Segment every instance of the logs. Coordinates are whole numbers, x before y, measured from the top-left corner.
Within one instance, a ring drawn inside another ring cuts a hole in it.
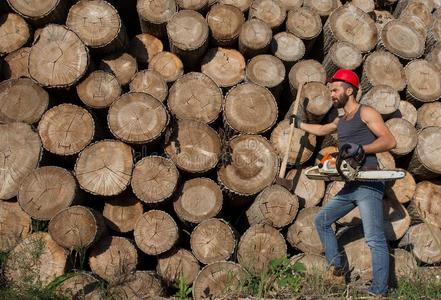
[[[304,0],[303,2],[303,6],[306,7],[310,8],[316,11],[320,16],[325,17],[330,15],[337,7],[341,5],[338,0],[322,0],[318,1],[312,0]]]
[[[252,2],[252,0],[219,0],[219,3],[222,4],[226,4],[234,6],[238,8],[244,13],[248,12]]]
[[[141,0],[137,2],[137,11],[139,15],[141,29],[143,33],[147,33],[163,38],[167,36],[166,28],[166,24],[177,11],[177,6],[174,0],[170,0]]]
[[[401,100],[399,106],[399,111],[401,114],[403,119],[407,120],[408,121],[414,126],[416,125],[417,119],[417,109],[409,102]]]
[[[25,18],[31,23],[36,26],[38,26],[49,23],[56,23],[63,22],[67,14],[69,4],[67,0],[51,1],[39,1],[11,0],[7,0],[10,7],[16,12]]]
[[[270,46],[272,54],[282,60],[284,64],[286,69],[290,68],[293,64],[302,58],[305,54],[306,49],[303,41],[299,38],[292,34],[288,32],[280,32],[273,36]]]
[[[340,68],[354,70],[361,65],[363,60],[362,55],[360,50],[356,48],[353,44],[346,42],[336,42],[331,48],[324,58],[323,65],[327,72],[327,76],[330,77]]]
[[[244,16],[240,9],[234,6],[226,4],[217,4],[212,6],[206,17],[212,38],[215,44],[219,46],[233,46],[237,41],[239,36],[240,30],[242,26],[245,21]]]
[[[285,20],[286,16],[286,9],[280,0],[254,0],[251,4],[249,11],[249,19],[256,18],[261,20],[268,24],[272,30],[278,29]]]
[[[131,92],[140,92],[148,94],[154,97],[160,101],[164,103],[166,98],[168,94],[168,87],[166,82],[162,76],[157,71],[151,70],[141,70],[135,74],[131,81],[129,85]]]
[[[288,12],[286,24],[286,31],[293,34],[297,37],[303,40],[307,44],[307,48],[310,49],[315,39],[322,31],[322,23],[319,14],[314,10],[307,7],[300,7],[295,9]]]
[[[400,156],[405,155],[413,151],[417,144],[417,133],[415,129],[412,124],[407,121],[403,119],[398,118],[394,118],[387,121],[386,125],[389,129],[394,137],[396,141],[397,145],[395,148],[390,150],[391,153]]]
[[[105,220],[108,227],[117,232],[126,233],[134,230],[134,227],[137,220],[144,212],[144,210],[141,201],[132,195],[124,195],[124,194],[119,197],[112,199],[106,202],[103,209],[103,216]]]
[[[376,110],[386,119],[390,117],[399,109],[400,101],[400,96],[397,91],[393,88],[389,86],[385,85],[376,85],[365,94],[361,99],[360,103],[368,105],[372,107]]]
[[[291,169],[286,176],[287,179],[293,180],[293,187],[292,189],[294,193],[298,198],[300,208],[311,207],[317,206],[319,204],[325,193],[325,182],[321,181],[311,180],[306,177],[305,173],[305,169],[298,170],[296,169]]]
[[[384,224],[386,239],[390,241],[394,241],[398,240],[402,238],[409,228],[411,221],[409,214],[404,206],[397,201],[392,199],[386,199],[384,202]]]
[[[440,147],[441,135],[441,127],[426,127],[418,133],[418,140],[417,145],[413,153],[412,158],[409,164],[408,171],[417,177],[422,179],[426,179],[433,178],[441,174],[441,159],[439,155],[437,155]]]
[[[326,85],[320,82],[310,82],[305,84],[303,88],[302,94],[306,100],[299,103],[299,108],[298,113],[305,122],[314,123],[318,123],[322,120],[332,107],[332,103],[330,91]],[[292,113],[295,103],[294,101],[290,107],[285,117],[286,119]]]
[[[154,36],[146,33],[144,33],[135,36],[130,42],[129,48],[129,52],[137,61],[138,65],[145,66],[150,62],[155,55],[163,50],[163,44],[161,40]]]
[[[405,171],[405,177],[401,179],[396,180],[389,184],[386,188],[385,193],[389,199],[398,201],[403,204],[409,202],[414,197],[415,191],[417,186],[415,180],[412,175],[407,171]]]
[[[109,106],[118,98],[119,98],[122,92],[121,86],[116,77],[111,73],[100,70],[98,70],[91,73],[76,87],[78,96],[83,103],[89,107],[97,109],[105,108]]]
[[[136,59],[128,53],[123,53],[121,54],[112,54],[103,58],[100,63],[99,67],[100,69],[114,74],[120,84],[120,85],[124,86],[128,84],[131,80],[134,75],[138,70],[138,67]]]
[[[0,53],[2,56],[10,53],[20,48],[26,44],[30,37],[30,30],[29,26],[23,18],[16,14],[8,13],[0,17],[0,42]]]
[[[422,223],[415,225],[411,226],[405,235],[399,243],[399,247],[409,247],[410,251],[418,261],[425,263],[436,263],[441,261],[441,229],[427,223]]]
[[[4,62],[2,68],[2,74],[4,79],[17,79],[21,77],[29,77],[28,68],[28,60],[31,47],[23,47],[9,54],[4,58]]]
[[[21,240],[26,238],[29,236],[31,229],[31,217],[22,210],[17,202],[12,202],[0,201],[0,252],[7,252],[13,249]]]
[[[163,51],[156,54],[152,59],[149,65],[149,70],[153,70],[159,73],[164,79],[168,83],[172,83],[184,73],[183,64],[180,58],[174,54],[166,51]]]
[[[426,222],[441,228],[441,221],[439,217],[440,212],[441,208],[438,203],[441,203],[441,187],[440,182],[434,181],[422,181],[417,184],[414,196],[412,200],[418,216],[422,221]]]
[[[100,284],[99,280],[89,273],[85,272],[76,272],[73,276],[68,278],[59,285],[55,290],[55,293],[74,298],[78,297],[86,299],[93,299],[93,297],[100,297],[99,284]]]
[[[184,280],[185,284],[191,285],[195,279],[200,269],[199,263],[190,251],[183,249],[176,249],[176,250],[168,252],[158,258],[158,263],[156,269],[158,274],[162,279],[165,282],[169,284],[176,283],[180,280]]]
[[[259,19],[252,19],[245,22],[242,26],[241,31],[239,35],[239,50],[245,57],[250,58],[259,54],[264,54],[268,49],[272,36],[272,32],[270,26],[263,21]]]
[[[304,83],[314,82],[312,81],[324,83],[326,82],[326,72],[323,66],[318,62],[309,58],[308,60],[302,60],[296,63],[291,69],[288,75],[289,83],[291,90],[291,94],[295,95],[300,83],[306,84]]]
[[[405,69],[406,78],[408,83],[406,92],[407,100],[414,103],[423,102],[432,102],[438,100],[441,96],[441,74],[438,68],[437,68],[425,60],[414,60],[405,66],[404,71]]]
[[[128,275],[124,281],[118,285],[114,286],[108,290],[111,298],[122,299],[146,299],[151,298],[158,297],[162,296],[164,292],[161,281],[158,277],[155,272],[149,271],[137,271],[132,274]]]
[[[421,129],[432,126],[436,126],[441,127],[441,103],[439,102],[434,102],[430,103],[426,103],[424,104],[418,109],[417,113],[417,117],[416,128]]]

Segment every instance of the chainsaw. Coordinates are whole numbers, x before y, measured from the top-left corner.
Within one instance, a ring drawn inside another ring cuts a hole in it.
[[[308,179],[330,181],[390,181],[400,179],[405,176],[405,171],[402,169],[395,169],[389,170],[385,169],[377,170],[364,170],[352,163],[352,164],[348,161],[343,159],[336,153],[331,153],[325,155],[320,161],[318,165],[306,169],[305,174]]]

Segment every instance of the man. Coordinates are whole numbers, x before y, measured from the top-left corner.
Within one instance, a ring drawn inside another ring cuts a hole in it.
[[[371,252],[372,258],[373,279],[368,291],[371,295],[387,295],[389,270],[389,258],[388,247],[384,232],[383,217],[383,196],[385,185],[384,181],[365,182],[361,181],[351,181],[346,183],[343,189],[325,206],[320,210],[315,219],[315,224],[325,251],[326,257],[335,275],[343,275],[343,264],[341,255],[338,250],[337,240],[331,226],[334,222],[358,206],[361,216],[365,237]],[[396,144],[394,137],[385,125],[381,115],[373,108],[359,104],[356,100],[356,95],[359,88],[359,78],[352,70],[339,69],[332,78],[330,85],[331,97],[335,108],[343,108],[344,115],[325,125],[303,123],[298,116],[292,116],[295,126],[309,133],[319,136],[327,135],[337,131],[339,145],[339,149],[347,149],[341,154],[343,159],[350,159],[361,165],[361,169],[368,170],[376,169],[378,164],[375,153],[387,151],[394,148]]]

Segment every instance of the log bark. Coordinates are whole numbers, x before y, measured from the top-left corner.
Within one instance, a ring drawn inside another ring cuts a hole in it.
[[[303,2],[303,6],[315,10],[321,17],[325,18],[328,16],[336,9],[341,5],[340,1],[336,0],[318,0],[320,1],[314,0],[304,0]]]
[[[160,38],[167,38],[166,24],[177,11],[178,9],[176,2],[172,0],[141,0],[137,2],[137,11],[139,15],[141,29],[143,33],[147,33]]]
[[[97,211],[84,206],[73,206],[60,210],[57,214],[53,216],[49,223],[48,231],[54,241],[59,245],[68,250],[75,250],[86,249],[97,242],[106,232],[106,225],[103,217],[100,212]]]
[[[388,119],[399,109],[400,101],[400,96],[398,92],[393,88],[389,86],[385,85],[376,85],[365,94],[361,99],[360,103],[371,106],[376,110],[382,115],[384,119]]]
[[[256,55],[263,54],[267,52],[272,38],[272,33],[271,29],[269,25],[263,21],[259,19],[252,19],[245,22],[242,26],[241,31],[239,35],[239,51],[247,58],[251,58]]]
[[[190,243],[191,249],[195,257],[203,264],[209,264],[220,261],[227,261],[234,253],[237,243],[235,234],[233,230],[227,222],[221,219],[216,219],[212,218],[203,221],[195,227],[190,236]]]
[[[401,114],[403,119],[407,120],[408,121],[414,126],[416,125],[417,119],[417,110],[413,104],[409,102],[402,100],[401,99],[399,106],[399,111]]]
[[[136,244],[140,250],[149,255],[158,255],[171,249],[176,243],[179,236],[177,224],[169,214],[163,211],[157,210],[150,210],[139,217],[135,225],[134,232],[134,236]]]
[[[176,249],[166,253],[158,258],[158,263],[156,269],[157,273],[165,283],[169,284],[177,283],[182,279],[188,285],[192,285],[200,269],[198,260],[194,257],[192,253],[186,249],[180,248],[181,249]]]
[[[315,60],[311,59],[303,60],[296,63],[290,70],[288,76],[289,84],[292,94],[295,95],[297,91],[299,84],[301,83],[305,84],[313,81],[318,82],[325,83],[327,78],[326,72],[322,64]]]
[[[295,194],[290,193],[286,188],[278,185],[273,185],[266,188],[258,195],[253,203],[245,212],[248,223],[252,226],[261,223],[265,223],[277,228],[282,228],[292,223],[296,216],[299,209],[299,197]],[[291,179],[288,174],[287,178]]]
[[[109,236],[104,238],[97,244],[91,248],[89,258],[89,265],[93,273],[96,274],[111,284],[117,284],[125,281],[136,268],[138,261],[138,255],[137,250],[133,244],[129,239],[123,237]]]
[[[439,217],[441,210],[441,182],[437,181],[422,181],[417,184],[414,196],[412,200],[413,201],[413,205],[416,210],[415,212],[421,221],[426,222],[441,228],[441,221]]]
[[[430,103],[426,103],[424,104],[418,109],[417,113],[417,117],[416,128],[419,129],[423,129],[427,127],[434,126],[436,126],[441,127],[441,102],[434,102]]]
[[[157,71],[151,70],[141,70],[135,74],[130,83],[129,87],[131,92],[140,92],[145,93],[151,95],[160,101],[164,103],[168,95],[168,87],[166,82],[162,76]]]
[[[201,72],[213,79],[218,86],[225,89],[228,89],[244,80],[246,63],[244,58],[240,52],[236,50],[217,47],[219,48],[213,48],[208,51],[203,60],[201,66]]]
[[[121,96],[115,101],[111,105],[108,112],[107,120],[108,126],[113,135],[120,140],[127,143],[138,144],[148,144],[158,140],[164,133],[169,121],[169,116],[166,108],[163,103],[152,96],[144,93],[130,92]]]
[[[293,135],[291,139],[290,151],[288,155],[288,164],[297,166],[303,164],[311,158],[315,148],[316,144],[316,136],[311,134],[306,133],[302,130],[295,128]],[[278,155],[281,160],[285,154],[289,137],[289,126],[290,128],[289,120],[283,120],[275,127],[271,134],[270,142],[274,148],[274,150]]]
[[[174,192],[177,186],[179,177],[179,173],[175,165],[171,160],[158,156],[148,156],[137,162],[134,168],[131,183],[132,189],[137,198],[148,204],[152,204],[161,202],[169,198]]]
[[[396,241],[402,238],[409,228],[411,221],[409,214],[406,209],[399,201],[392,199],[385,198],[384,203],[384,224],[386,239],[390,241]]]
[[[222,296],[226,293],[226,289],[230,288],[234,290],[235,288],[239,287],[246,274],[243,268],[238,263],[223,261],[219,261],[205,266],[198,274],[194,282],[192,290],[192,295],[195,300],[200,300],[210,298],[217,298]]]
[[[109,291],[110,297],[114,299],[149,299],[164,296],[164,290],[161,281],[158,277],[156,273],[152,271],[137,271],[128,276],[126,280],[118,285],[110,288]]]
[[[402,239],[398,245],[398,247],[409,248],[409,250],[419,262],[430,264],[437,263],[441,261],[441,229],[435,226],[431,225],[427,223],[423,223],[411,226],[406,234]]]
[[[144,209],[141,201],[134,196],[130,194],[128,195],[121,195],[106,202],[103,209],[103,216],[105,220],[108,227],[113,230],[120,233],[125,233],[133,231],[136,222],[139,217],[144,213]]]
[[[292,65],[304,57],[306,50],[305,44],[301,39],[294,35],[288,32],[281,32],[274,35],[270,45],[270,49],[272,54],[282,60],[285,66],[285,69],[288,70],[292,67]]]
[[[30,124],[32,124],[39,121],[42,115],[48,107],[49,101],[49,95],[45,90],[28,78],[21,78],[17,79],[7,80],[0,83],[0,122],[8,123],[13,122],[24,122]]]
[[[415,180],[412,175],[412,174],[407,171],[405,171],[406,174],[404,178],[396,180],[388,184],[386,187],[385,193],[388,198],[389,199],[397,201],[403,204],[409,202],[414,196],[417,186]]]
[[[240,133],[255,134],[264,133],[273,127],[277,119],[278,113],[277,103],[274,97],[268,89],[262,86],[252,83],[243,83],[231,88],[225,97],[224,116],[224,124],[226,124],[227,128]]]
[[[19,14],[32,24],[37,27],[41,26],[48,23],[63,23],[67,15],[70,4],[68,0],[35,1],[15,0],[7,0],[8,4],[15,12]]]
[[[182,62],[180,58],[173,53],[166,51],[162,51],[155,55],[152,59],[149,65],[149,69],[157,72],[163,77],[166,82],[170,84],[177,80],[177,79],[184,74],[184,67]]]
[[[23,47],[27,43],[30,38],[31,30],[29,26],[23,18],[16,14],[12,13],[8,13],[0,16],[0,55],[4,56]]]
[[[75,174],[81,188],[90,193],[96,195],[110,196],[119,194],[126,189],[130,182],[133,166],[133,156],[131,147],[121,142],[114,140],[103,140],[90,145],[82,151],[79,155],[75,165]]]
[[[99,109],[109,107],[116,99],[120,97],[122,90],[121,86],[118,80],[114,74],[100,70],[98,70],[89,74],[81,83],[76,86],[78,96],[83,103],[87,106],[91,108]]]
[[[441,98],[441,73],[439,69],[431,64],[427,60],[414,60],[406,65],[404,69],[407,81],[406,97],[409,102],[413,102],[417,105],[427,102],[433,102]]]
[[[217,85],[209,76],[199,72],[191,72],[182,76],[176,80],[170,89],[167,101],[168,107],[172,115],[179,120],[188,119],[192,119],[209,124],[217,120],[222,110],[223,102],[223,97],[221,89]]]
[[[177,166],[179,168],[188,173],[204,173],[214,168],[217,164],[221,154],[221,141],[217,132],[206,124],[192,120],[181,120],[176,123],[171,130],[170,138],[166,139],[164,148],[165,152]]]
[[[17,202],[12,202],[0,201],[0,252],[7,252],[13,249],[21,240],[26,238],[30,235],[31,231],[31,217],[23,211]]]
[[[11,53],[4,58],[4,62],[2,66],[2,74],[4,79],[17,79],[21,77],[29,77],[28,66],[28,60],[31,47],[23,47]]]
[[[418,141],[407,170],[419,179],[428,179],[436,177],[441,173],[441,161],[440,157],[438,153],[440,147],[441,135],[441,127],[427,127],[418,133]]]
[[[434,46],[426,56],[425,59],[430,63],[436,66],[440,69],[441,69],[441,41]]]
[[[68,156],[78,153],[84,149],[93,139],[95,132],[95,125],[94,120],[89,112],[80,106],[65,103],[54,107],[44,113],[38,125],[38,132],[44,148],[48,151],[57,155]]]
[[[77,191],[77,185],[74,177],[69,171],[60,167],[52,166],[45,166],[37,169],[33,171],[22,180],[18,193],[18,201],[23,210],[33,218],[39,220],[49,220],[53,217],[60,211],[68,207],[74,202]]]
[[[307,178],[305,174],[305,169],[297,170],[299,169],[291,169],[286,176],[287,179],[293,180],[293,186],[292,191],[298,198],[300,208],[313,207],[318,205],[323,197],[325,193],[325,182],[323,181],[312,180]]]
[[[386,121],[386,125],[389,129],[397,142],[397,146],[389,151],[396,156],[402,156],[410,153],[414,150],[417,145],[417,132],[411,123],[403,119],[398,118],[394,118]]]
[[[269,267],[271,261],[277,259],[285,257],[287,253],[287,246],[285,240],[279,231],[267,224],[257,224],[250,227],[241,237],[238,246],[237,255],[237,259],[240,265],[246,269],[249,272],[256,275],[265,272]]]
[[[29,288],[29,286],[39,284],[45,286],[51,282],[57,277],[63,275],[66,266],[67,252],[53,241],[49,234],[44,232],[37,232],[22,240],[8,255],[4,268],[4,273],[6,280],[20,287]]]
[[[212,6],[206,17],[207,21],[214,44],[219,46],[226,47],[235,45],[238,39],[242,25],[246,21],[242,12],[239,8],[232,5],[224,4],[217,4]]]
[[[55,292],[59,295],[70,297],[73,299],[77,298],[82,299],[100,299],[101,296],[99,288],[100,286],[100,281],[92,274],[87,272],[81,271],[82,272],[77,272],[68,278],[55,288]]]
[[[87,47],[75,33],[64,26],[52,24],[48,24],[41,32],[31,48],[29,56],[29,73],[31,77],[41,85],[45,87],[60,88],[65,88],[74,85],[83,77],[87,70],[89,65],[89,53]]]
[[[439,15],[438,17],[434,17],[434,21],[431,27],[429,28],[426,43],[426,52],[433,50],[436,45],[441,42],[441,23]]]
[[[138,65],[143,66],[147,66],[148,64],[156,54],[164,50],[163,42],[158,38],[153,35],[145,33],[137,35],[131,39],[128,52],[137,60]]]
[[[226,4],[234,6],[240,9],[243,13],[247,13],[251,5],[252,1],[253,0],[219,0],[217,1],[221,4]]]
[[[223,202],[223,196],[220,187],[213,180],[206,178],[195,178],[185,182],[179,192],[179,197],[173,202],[174,209],[177,215],[180,220],[194,224],[198,224],[207,219],[217,216],[222,208]]]
[[[332,77],[337,70],[341,68],[345,69],[354,70],[361,66],[363,59],[361,51],[352,44],[348,42],[340,42],[338,41],[332,46],[330,50],[326,55],[323,61],[323,65],[326,71],[328,77]]]
[[[115,75],[120,85],[125,86],[129,83],[134,75],[138,71],[138,67],[136,59],[128,53],[122,53],[120,54],[112,54],[103,58],[100,62],[99,69],[112,73]]]
[[[101,54],[121,51],[128,47],[128,36],[124,25],[117,11],[109,2],[102,0],[90,0],[88,1],[80,1],[73,5],[70,9],[67,17],[66,24],[70,29],[76,33],[85,44],[96,52]]]
[[[3,142],[0,143],[0,156],[3,158],[0,164],[0,177],[3,178],[0,184],[0,199],[6,200],[12,198],[17,195],[20,183],[26,176],[38,166],[42,152],[41,141],[37,133],[32,130],[31,126],[24,123],[20,123],[0,124],[0,134],[3,138]]]
[[[269,25],[272,30],[276,30],[281,27],[282,23],[286,20],[286,9],[280,0],[254,0],[251,4],[248,16],[250,20],[254,18],[260,19]]]
[[[255,195],[271,184],[275,178],[277,174],[279,166],[279,160],[270,143],[264,137],[256,135],[240,135],[233,138],[229,141],[229,151],[226,156],[231,158],[223,161],[218,171],[218,181],[222,187],[229,191],[239,195],[248,196]]]

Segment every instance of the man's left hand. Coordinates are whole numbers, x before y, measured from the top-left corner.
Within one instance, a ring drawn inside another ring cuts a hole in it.
[[[341,151],[342,151],[341,156],[343,159],[352,158],[358,163],[361,165],[363,164],[365,157],[365,152],[362,146],[363,145],[352,143],[347,143],[342,146]]]

